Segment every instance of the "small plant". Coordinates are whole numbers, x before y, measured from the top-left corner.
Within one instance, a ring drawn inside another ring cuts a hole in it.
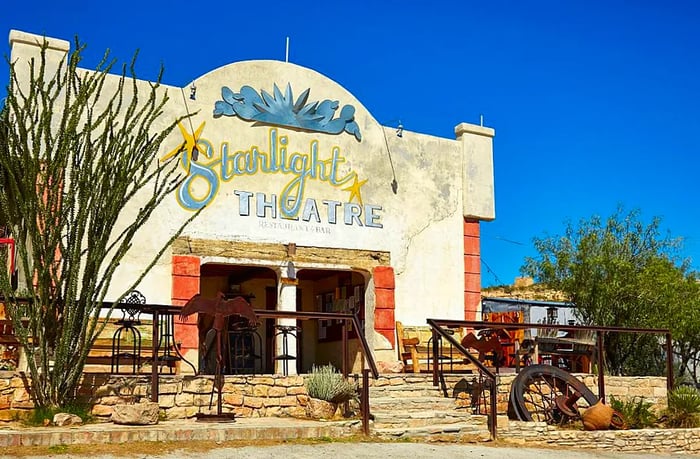
[[[700,426],[700,392],[693,386],[680,386],[673,390],[668,395],[668,407],[664,413],[666,416],[666,426],[673,428],[691,428]]]
[[[89,422],[94,419],[90,412],[90,406],[85,404],[73,403],[60,408],[54,407],[38,407],[32,410],[31,415],[26,419],[25,423],[30,426],[42,426],[52,422],[54,417],[58,413],[67,413],[77,415],[85,422]]]
[[[62,444],[58,445],[48,446],[48,451],[52,454],[66,454],[68,451],[68,445]]]
[[[310,397],[338,404],[357,398],[357,385],[347,380],[343,375],[338,372],[331,364],[318,367],[314,365],[311,372],[305,381],[307,392]]]
[[[641,429],[654,426],[656,422],[657,418],[653,411],[651,402],[645,402],[644,397],[633,397],[631,400],[623,401],[616,399],[613,395],[610,398],[610,407],[619,412],[630,429]]]

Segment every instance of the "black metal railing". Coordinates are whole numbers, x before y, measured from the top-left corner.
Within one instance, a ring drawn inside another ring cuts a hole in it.
[[[378,370],[364,333],[361,323],[356,313],[327,313],[323,312],[266,310],[254,309],[255,314],[261,318],[278,319],[287,318],[299,320],[342,320],[342,353],[343,357],[342,372],[346,378],[349,373],[349,357],[348,350],[349,330],[348,325],[352,324],[358,340],[362,357],[362,381],[360,407],[362,414],[363,433],[369,434],[369,377],[370,371],[374,379],[378,379]],[[176,358],[190,365],[196,373],[195,367],[180,354],[179,347],[175,341],[173,322],[174,316],[180,313],[183,306],[155,304],[133,304],[125,302],[118,303],[112,302],[103,302],[100,309],[110,311],[128,308],[137,312],[152,315],[152,347],[151,400],[158,403],[159,385],[159,368],[158,361],[160,352],[173,352],[177,354]],[[165,318],[172,328],[161,334],[161,318]],[[32,300],[28,298],[18,298],[14,300],[24,304]],[[161,343],[164,336],[173,341],[165,344]],[[0,302],[5,302],[4,298],[0,296]]]
[[[369,435],[369,374],[371,373],[374,379],[378,379],[378,370],[357,314],[302,311],[286,311],[255,309],[254,312],[258,318],[271,320],[284,319],[307,320],[341,320],[343,324],[342,329],[342,373],[346,378],[349,374],[350,363],[348,340],[349,342],[349,325],[352,324],[357,336],[362,357],[362,383],[360,395],[360,407],[362,414],[363,432]],[[154,315],[152,332],[153,347],[152,351],[154,356],[158,355],[158,344],[161,340],[161,335],[159,323],[162,316],[173,316],[179,313],[181,306],[145,304],[138,306],[143,313]],[[158,366],[154,364],[152,368],[151,381],[151,400],[157,403],[159,388]],[[103,308],[121,309],[122,304],[104,303]],[[133,308],[133,304],[128,306]]]
[[[378,370],[357,314],[298,311],[293,311],[265,310],[255,309],[254,312],[258,318],[279,319],[314,320],[343,320],[342,341],[342,373],[346,378],[349,373],[349,358],[348,349],[349,333],[348,324],[352,323],[354,330],[356,330],[362,356],[362,381],[360,397],[360,408],[362,415],[363,434],[369,435],[369,373],[371,373],[374,379],[378,379]]]
[[[478,330],[490,329],[517,330],[533,329],[544,330],[556,330],[574,332],[595,332],[596,338],[598,389],[598,397],[605,401],[604,346],[604,337],[606,333],[656,334],[665,336],[666,369],[667,389],[670,393],[674,386],[672,343],[672,335],[669,329],[590,326],[576,325],[491,322],[431,319],[427,319],[427,323],[431,326],[432,332],[433,383],[436,387],[444,373],[439,363],[439,341],[446,340],[477,368],[480,374],[485,377],[490,387],[490,411],[488,421],[489,430],[494,440],[497,435],[497,415],[496,411],[497,403],[496,375],[485,366],[455,339],[453,330],[459,328]]]
[[[440,355],[439,342],[443,339],[450,343],[453,348],[458,350],[465,358],[475,365],[481,376],[486,379],[490,395],[489,399],[488,428],[493,440],[497,439],[497,388],[496,375],[491,371],[480,361],[475,357],[454,338],[454,334],[451,328],[455,328],[454,324],[448,328],[444,328],[447,324],[442,321],[434,319],[426,319],[432,330],[432,354],[433,362],[432,369],[434,386],[439,385],[441,366],[438,364]]]
[[[352,324],[357,336],[363,358],[362,381],[360,396],[360,407],[362,414],[362,423],[364,435],[369,435],[369,374],[371,373],[374,379],[378,379],[378,370],[357,314],[298,311],[287,311],[254,309],[256,316],[263,319],[328,320],[342,320],[343,324],[342,337],[342,373],[346,378],[349,374],[349,330],[348,325]],[[159,320],[160,316],[173,316],[179,313],[181,307],[169,305],[161,305],[145,304],[139,306],[144,313],[153,314],[153,356],[158,355],[158,344],[160,340]],[[151,401],[158,402],[159,381],[157,364],[152,366],[151,383]],[[118,304],[105,303],[103,307],[108,308],[120,309],[122,305]]]

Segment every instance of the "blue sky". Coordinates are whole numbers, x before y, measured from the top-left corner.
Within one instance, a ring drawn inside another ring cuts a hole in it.
[[[683,255],[692,258],[693,269],[700,270],[700,137],[700,7],[693,2],[601,1],[496,1],[482,2],[458,1],[248,2],[134,2],[127,0],[118,3],[25,1],[9,3],[0,17],[0,35],[14,29],[66,39],[78,37],[88,45],[84,67],[94,67],[107,47],[123,62],[139,49],[137,72],[141,78],[154,78],[161,63],[165,68],[165,83],[184,86],[200,75],[230,62],[253,59],[285,59],[285,37],[290,37],[290,61],[317,70],[343,85],[363,103],[380,123],[393,126],[399,119],[407,130],[454,138],[454,127],[461,122],[478,123],[482,114],[485,125],[495,128],[494,153],[497,220],[482,225],[482,284],[512,284],[525,257],[533,255],[532,237],[562,233],[565,221],[611,214],[620,205],[641,210],[643,218],[661,217],[664,230],[686,239]],[[6,69],[0,73],[0,86],[7,84]],[[10,53],[6,40],[2,54]]]

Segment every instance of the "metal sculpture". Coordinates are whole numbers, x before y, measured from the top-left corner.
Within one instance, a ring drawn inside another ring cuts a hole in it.
[[[222,334],[226,327],[228,317],[237,316],[248,324],[252,328],[257,327],[258,321],[250,303],[240,296],[228,300],[223,293],[219,292],[216,298],[207,298],[199,294],[194,295],[183,307],[180,313],[180,319],[183,320],[194,313],[198,313],[214,317],[212,328],[208,334],[214,330],[216,343],[216,355],[215,386],[218,391],[217,414],[214,419],[228,419],[222,412],[222,388],[223,384],[222,371],[223,363],[222,340]],[[211,419],[211,417],[200,416],[200,419]],[[214,389],[212,387],[212,399]]]
[[[581,420],[581,411],[590,408],[599,402],[599,398],[579,380],[574,376],[560,368],[549,365],[531,365],[522,370],[514,380],[511,386],[508,409],[508,413],[511,418],[523,421],[542,421],[552,424],[565,424],[569,422]]]
[[[486,360],[486,353],[492,353],[494,366],[500,366],[504,359],[504,351],[498,335],[498,331],[494,332],[485,333],[486,336],[479,338],[470,331],[461,341],[461,345],[466,348],[471,348],[477,350],[479,353],[478,359],[482,362]]]

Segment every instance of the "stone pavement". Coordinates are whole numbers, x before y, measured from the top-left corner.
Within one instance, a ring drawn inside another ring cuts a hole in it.
[[[116,425],[112,423],[88,424],[79,426],[59,427],[0,427],[0,449],[10,446],[50,446],[80,444],[124,443],[139,441],[175,441],[208,440],[215,442],[242,440],[273,439],[278,440],[312,438],[342,438],[360,434],[362,429],[361,420],[324,421],[306,420],[302,419],[265,417],[266,418],[236,418],[234,422],[205,422],[193,420],[162,421],[155,425],[141,426]]]

